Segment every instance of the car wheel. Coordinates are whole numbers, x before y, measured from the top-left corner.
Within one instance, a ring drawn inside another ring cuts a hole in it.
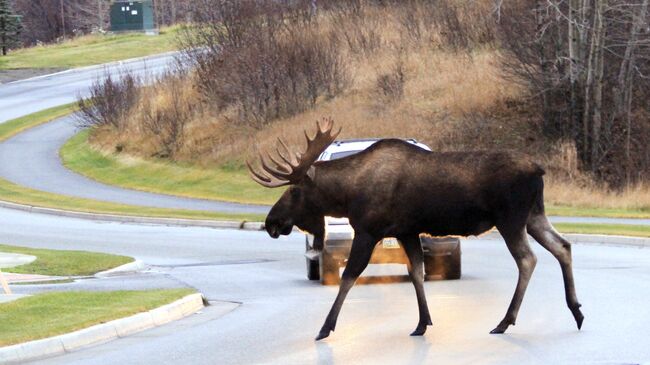
[[[306,258],[307,278],[310,280],[319,280],[320,278],[320,268],[319,261]]]
[[[339,268],[339,264],[337,260],[330,254],[325,251],[323,251],[319,257],[319,271],[321,283],[324,285],[337,285],[340,283]]]
[[[459,243],[450,255],[440,256],[424,256],[425,272],[425,280],[447,280],[460,279],[461,275],[461,253],[460,245]]]

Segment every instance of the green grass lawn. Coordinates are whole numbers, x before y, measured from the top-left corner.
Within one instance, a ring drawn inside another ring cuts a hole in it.
[[[138,216],[195,219],[223,220],[240,221],[262,221],[265,216],[257,214],[234,214],[178,209],[152,208],[105,202],[50,193],[19,186],[4,179],[0,179],[0,200],[22,204],[42,207],[53,208],[82,212]],[[66,114],[74,110],[74,105],[53,108],[37,113],[0,124],[0,142],[26,129],[39,125]]]
[[[67,142],[60,151],[63,162],[67,168],[101,182],[138,190],[188,197],[254,204],[265,204],[272,205],[285,189],[270,189],[260,186],[251,179],[245,169],[224,167],[214,168],[203,168],[150,160],[136,160],[132,158],[124,159],[116,154],[108,155],[95,150],[87,143],[88,131],[82,131]]]
[[[104,202],[50,193],[26,188],[0,178],[0,200],[21,204],[42,207],[60,209],[80,212],[114,214],[119,215],[152,217],[175,218],[203,220],[255,221],[260,221],[264,219],[264,215],[254,214],[234,214],[204,211],[176,209],[153,208]]]
[[[76,103],[72,103],[55,107],[31,114],[2,123],[0,123],[0,142],[1,142],[25,130],[67,115],[77,110]]]
[[[31,255],[38,258],[31,263],[5,270],[13,273],[47,275],[54,276],[86,276],[93,275],[99,272],[111,269],[133,261],[131,257],[100,253],[81,251],[38,249],[4,245],[0,245],[0,252],[4,252]]]
[[[178,32],[178,27],[164,28],[159,36],[150,36],[138,33],[95,35],[86,35],[57,44],[38,46],[16,50],[3,57],[0,56],[0,70],[7,69],[34,68],[71,68],[99,64],[171,51],[176,49],[176,43],[175,38]]]
[[[38,294],[0,305],[0,347],[49,337],[67,333],[153,309],[172,302],[195,292],[190,289],[168,289],[166,290],[126,291],[92,292],[59,292]]]
[[[634,225],[601,224],[588,224],[566,223],[555,223],[554,226],[557,230],[563,233],[601,234],[608,235],[634,236],[641,237],[650,237],[650,226]]]

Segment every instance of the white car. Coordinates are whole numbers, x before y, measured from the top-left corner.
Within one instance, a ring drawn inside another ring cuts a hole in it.
[[[339,268],[345,266],[354,236],[354,231],[347,218],[325,217],[325,233],[322,245],[314,245],[314,236],[306,234],[306,251],[307,277],[311,280],[320,280],[323,285],[332,285],[340,283]],[[426,280],[445,279],[459,279],[461,274],[461,255],[459,239],[454,237],[436,238],[425,236],[420,236],[424,253],[425,276]],[[380,241],[373,252],[370,264],[397,263],[407,264],[408,260],[400,243],[396,238],[388,237]],[[319,160],[323,161],[339,159],[362,151],[376,143],[380,139],[359,139],[355,140],[334,141],[320,156]],[[412,139],[406,139],[406,141],[424,149],[430,151],[429,147]]]

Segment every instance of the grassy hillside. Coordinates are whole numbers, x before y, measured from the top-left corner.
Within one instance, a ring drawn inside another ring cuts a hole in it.
[[[162,30],[159,36],[150,36],[138,33],[94,35],[87,35],[79,37],[56,44],[31,47],[12,51],[6,56],[0,58],[0,70],[35,68],[71,68],[99,64],[126,59],[145,56],[175,50],[175,39],[178,29],[173,27]]]

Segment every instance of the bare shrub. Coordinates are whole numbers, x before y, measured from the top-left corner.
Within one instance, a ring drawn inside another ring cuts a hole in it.
[[[337,32],[335,34],[343,40],[353,55],[362,56],[369,56],[378,50],[382,44],[381,27],[380,18],[369,14],[369,6],[362,1],[358,0],[342,2],[332,9],[330,13],[331,20]]]
[[[333,97],[344,90],[348,78],[339,40],[331,32],[322,30],[303,12],[290,11],[292,7],[278,3],[250,1],[226,1],[216,2],[204,1],[201,15],[197,24],[186,29],[181,40],[187,58],[195,68],[199,80],[197,85],[205,99],[218,111],[234,107],[238,112],[237,121],[260,127],[272,120],[297,113],[314,106],[319,97]]]
[[[142,126],[149,135],[155,142],[157,148],[151,157],[174,159],[183,146],[186,125],[191,121],[194,115],[198,110],[194,109],[190,94],[186,89],[186,85],[182,83],[178,77],[169,75],[153,86],[152,92],[156,92],[155,89],[164,88],[164,94],[159,94],[159,98],[164,99],[164,103],[160,103],[154,107],[151,102],[152,98],[146,97],[141,99],[140,116]]]
[[[138,99],[139,89],[142,83],[139,77],[130,72],[124,72],[117,78],[107,73],[105,76],[94,81],[90,89],[90,94],[87,98],[79,97],[77,103],[81,112],[77,114],[77,123],[81,128],[104,126],[109,126],[119,131],[124,127],[126,118],[137,103]]]
[[[422,0],[407,0],[398,4],[396,13],[403,41],[413,45],[427,44],[436,47],[442,47],[454,50],[469,50],[479,45],[493,43],[495,39],[495,30],[494,21],[490,14],[489,6],[491,2],[485,1],[461,2],[449,0],[430,1]]]

